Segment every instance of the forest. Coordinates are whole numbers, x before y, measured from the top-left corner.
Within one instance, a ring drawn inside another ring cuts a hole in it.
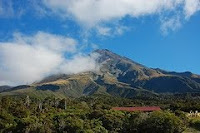
[[[137,97],[130,99],[121,98],[107,95],[100,95],[86,96],[78,98],[71,98],[61,99],[53,97],[47,97],[43,99],[39,99],[27,96],[4,96],[0,97],[0,132],[3,133],[70,133],[181,133],[191,129],[200,133],[200,118],[198,117],[187,116],[190,111],[200,111],[200,102],[198,94],[186,94],[184,95],[161,95],[157,97]],[[137,106],[159,106],[162,110],[148,113],[142,112],[134,112],[118,111],[112,110],[112,107],[135,107]]]

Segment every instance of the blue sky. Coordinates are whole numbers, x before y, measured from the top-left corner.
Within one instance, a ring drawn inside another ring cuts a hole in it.
[[[166,35],[162,35],[160,28],[157,22],[156,22],[151,19],[147,18],[143,24],[138,24],[134,30],[130,31],[119,37],[102,40],[96,43],[103,44],[102,48],[107,48],[117,53],[128,57],[136,61],[149,67],[160,68],[171,71],[191,71],[200,74],[200,60],[199,62],[200,54],[199,52],[200,48],[200,27],[198,26],[200,22],[200,14],[197,14],[191,18],[190,21],[183,24],[181,28],[173,32],[171,32]]]
[[[116,53],[134,60],[149,67],[181,72],[184,71],[191,71],[200,75],[200,63],[199,59],[200,41],[200,0],[152,0],[151,2],[146,0],[97,0],[43,0],[39,1],[23,0],[0,0],[0,62],[1,60],[0,71],[0,84],[17,84],[33,82],[42,78],[50,74],[62,71],[66,73],[73,73],[85,71],[89,69],[93,70],[97,67],[94,61],[95,57],[88,57],[87,54],[97,48],[108,49]],[[58,65],[47,67],[56,61]],[[71,68],[74,65],[79,67],[73,70]],[[31,74],[33,78],[27,78]],[[17,73],[13,78],[13,73]],[[33,54],[38,54],[38,57]],[[34,64],[40,64],[35,66]],[[84,65],[87,67],[82,67]]]

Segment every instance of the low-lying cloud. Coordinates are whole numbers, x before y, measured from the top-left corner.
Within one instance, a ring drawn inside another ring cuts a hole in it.
[[[51,74],[62,73],[69,74],[73,74],[88,71],[95,71],[98,69],[98,65],[96,62],[97,55],[93,54],[89,56],[89,55],[80,54],[78,48],[77,50],[78,42],[71,38],[42,32],[38,32],[38,33],[32,36],[27,36],[20,34],[15,34],[13,40],[9,42],[0,42],[0,63],[1,61],[0,68],[0,85],[7,84],[14,85],[30,83],[40,80],[45,77]],[[69,58],[66,57],[66,54],[71,54],[71,57]]]

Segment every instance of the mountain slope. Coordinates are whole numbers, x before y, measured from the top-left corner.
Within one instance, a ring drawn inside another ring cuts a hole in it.
[[[126,83],[133,87],[140,88],[141,88],[159,93],[164,93],[168,92],[173,93],[197,92],[199,92],[200,90],[200,86],[199,82],[200,76],[187,72],[183,73],[169,72],[159,69],[152,69],[144,66],[131,60],[124,57],[119,56],[107,50],[97,50],[96,52],[100,54],[102,56],[99,60],[100,63],[104,62],[100,70],[104,73],[108,73],[114,76],[118,81]]]
[[[71,75],[62,74],[50,76],[37,83],[34,83],[29,86],[25,87],[20,87],[14,88],[10,91],[1,93],[1,95],[29,95],[29,94],[40,97],[54,95],[52,96],[63,97],[68,96],[73,97],[77,97],[99,93],[109,95],[119,96],[123,97],[130,98],[137,96],[155,96],[159,93],[177,93],[196,92],[200,92],[200,76],[192,73],[188,72],[183,73],[169,72],[159,69],[152,69],[131,60],[125,57],[120,56],[108,50],[96,50],[95,53],[99,54],[97,61],[100,65],[100,70],[96,72],[87,72]]]
[[[6,85],[4,86],[0,86],[0,92],[1,92],[11,89],[12,87]]]

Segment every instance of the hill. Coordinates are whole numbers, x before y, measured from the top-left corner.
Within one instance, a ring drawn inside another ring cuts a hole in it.
[[[9,86],[5,85],[6,86],[0,86],[0,92],[1,92],[11,89],[13,87]]]

